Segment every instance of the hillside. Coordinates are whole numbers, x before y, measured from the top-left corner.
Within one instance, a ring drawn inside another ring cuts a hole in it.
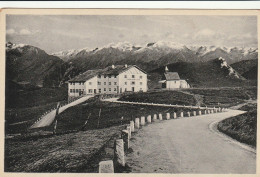
[[[243,69],[244,65],[243,62],[248,63],[257,61],[257,57],[258,49],[246,48],[231,48],[211,46],[187,46],[171,42],[158,41],[158,42],[149,43],[144,46],[135,46],[127,42],[114,44],[109,44],[100,48],[91,49],[87,48],[59,52],[51,55],[47,54],[44,50],[29,45],[6,43],[6,85],[12,85],[17,84],[23,87],[55,87],[60,86],[66,81],[87,70],[92,69],[103,68],[113,64],[129,64],[138,66],[150,73],[148,78],[154,78],[148,83],[150,88],[154,88],[157,83],[153,80],[159,81],[160,77],[156,72],[150,72],[167,65],[175,65],[180,74],[195,86],[204,86],[206,82],[211,82],[212,80],[205,78],[207,74],[197,73],[197,69],[213,76],[217,79],[219,83],[223,76],[219,76],[218,69],[214,68],[215,66],[211,61],[216,58],[223,57],[228,64],[234,63],[234,67],[245,79],[256,78],[257,68],[252,68],[253,64],[248,64],[252,69]],[[234,85],[224,81],[220,86],[228,85]],[[207,68],[213,68],[209,72]],[[212,82],[207,85],[214,85]],[[242,62],[240,65],[237,61]]]
[[[245,60],[241,61],[231,64],[232,67],[244,77],[247,79],[252,80],[257,80],[258,61],[259,60],[255,59],[253,60]]]
[[[185,79],[192,87],[217,87],[240,86],[242,85],[249,82],[229,65],[227,63],[225,59],[221,57],[207,62],[198,62],[194,63],[184,62],[179,62],[167,65],[169,71],[174,72],[178,72],[181,79]],[[154,88],[158,87],[159,88],[161,87],[158,81],[160,77],[164,72],[165,66],[157,68],[151,72],[149,76],[151,82],[153,82],[153,85],[150,85]]]
[[[147,71],[153,70],[161,66],[181,61],[186,62],[204,62],[209,61],[216,58],[221,57],[225,58],[228,64],[231,64],[242,60],[246,60],[257,59],[258,52],[258,48],[245,48],[231,47],[231,48],[215,46],[188,46],[181,44],[173,42],[160,41],[156,42],[149,43],[143,46],[136,46],[128,42],[114,43],[98,48],[92,49],[92,50],[88,48],[84,49],[75,49],[67,51],[63,51],[52,54],[59,57],[65,61],[69,62],[80,70],[86,70],[96,68],[102,68],[114,64],[135,64],[141,67]]]
[[[30,86],[39,87],[51,87],[60,85],[68,78],[70,74],[73,70],[70,65],[59,58],[55,56],[49,55],[43,50],[33,46],[22,44],[13,44],[9,42],[6,45],[6,82],[7,86],[11,82],[27,87],[27,86],[32,87]]]

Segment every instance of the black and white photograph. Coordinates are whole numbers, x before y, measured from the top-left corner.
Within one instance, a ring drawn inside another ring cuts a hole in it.
[[[5,49],[3,70],[5,71],[4,140],[4,173],[103,173],[196,174],[256,174],[257,128],[258,39],[258,11],[214,10],[189,10],[183,11],[167,10],[93,10],[83,9],[76,11],[64,10],[64,14],[46,10],[35,9],[25,13],[6,12],[4,16],[5,22]]]

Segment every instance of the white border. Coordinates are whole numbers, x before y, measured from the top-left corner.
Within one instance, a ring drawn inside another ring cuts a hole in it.
[[[54,1],[56,2],[50,1],[0,1],[0,8],[146,8],[164,8],[185,9],[260,9],[260,1]]]

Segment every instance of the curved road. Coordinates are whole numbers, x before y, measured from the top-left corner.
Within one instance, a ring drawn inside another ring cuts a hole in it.
[[[130,143],[130,146],[133,150],[133,152],[127,155],[127,163],[132,169],[132,173],[198,173],[223,174],[230,173],[241,174],[247,173],[249,174],[256,173],[256,154],[253,149],[248,147],[244,148],[241,144],[226,137],[214,130],[212,128],[213,123],[217,121],[243,113],[243,111],[233,110],[229,110],[228,112],[218,113],[193,117],[176,119],[174,120],[165,120],[159,123],[153,123],[147,126],[142,127],[133,137]]]

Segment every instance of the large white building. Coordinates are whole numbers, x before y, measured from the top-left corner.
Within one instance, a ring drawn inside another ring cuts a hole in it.
[[[104,68],[106,69],[89,70],[79,75],[72,79],[68,83],[68,93],[69,97],[77,97],[82,95],[95,94],[109,94],[122,93],[127,91],[136,92],[142,91],[145,92],[147,91],[147,76],[146,72],[137,66],[133,65],[113,65],[111,66]]]

